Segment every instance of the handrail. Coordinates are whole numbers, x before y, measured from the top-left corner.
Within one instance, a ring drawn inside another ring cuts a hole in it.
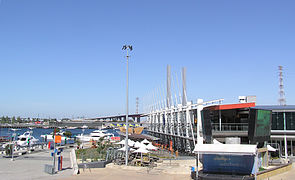
[[[248,131],[248,123],[222,123],[221,126],[221,131]],[[212,123],[212,131],[220,131],[220,127],[219,123]]]

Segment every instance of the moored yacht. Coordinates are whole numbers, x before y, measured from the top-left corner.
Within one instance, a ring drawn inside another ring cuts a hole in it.
[[[107,131],[105,130],[95,130],[88,135],[81,134],[75,137],[79,138],[77,139],[84,142],[92,140],[97,141],[101,138],[107,139],[111,139],[109,138],[114,136],[115,135],[111,133],[107,133]]]
[[[19,136],[18,137],[16,142],[18,146],[29,146],[34,145],[39,143],[39,140],[32,136],[32,131],[26,131],[25,133]]]
[[[53,141],[53,136],[54,138],[53,131],[52,133],[43,135],[41,135],[41,139],[42,137],[44,141]],[[68,140],[72,139],[65,136],[64,135],[64,131],[60,131],[56,133],[56,135],[60,135],[61,136],[61,140],[64,141],[67,139]]]

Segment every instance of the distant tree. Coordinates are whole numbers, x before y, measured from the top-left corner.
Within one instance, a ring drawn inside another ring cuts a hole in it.
[[[16,120],[18,123],[21,123],[22,121],[19,115]]]
[[[13,125],[16,121],[16,119],[14,115],[11,120],[11,122]]]
[[[10,119],[7,115],[5,118],[5,123],[10,123]]]
[[[1,123],[5,123],[5,117],[3,115],[1,118]]]

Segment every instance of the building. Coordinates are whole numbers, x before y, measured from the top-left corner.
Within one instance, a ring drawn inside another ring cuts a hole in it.
[[[285,156],[285,144],[284,138],[286,134],[287,142],[287,150],[288,156],[294,156],[295,146],[295,105],[277,106],[273,105],[265,106],[256,106],[255,103],[240,103],[238,104],[233,104],[219,105],[211,106],[204,108],[203,113],[207,111],[208,116],[211,121],[212,137],[216,139],[221,142],[226,142],[227,138],[237,137],[240,139],[240,143],[245,144],[249,144],[249,121],[250,117],[249,116],[251,109],[257,109],[270,110],[272,115],[270,125],[271,130],[269,143],[273,146],[278,149],[281,155]],[[206,129],[203,129],[203,132],[206,132]],[[284,119],[285,123],[286,126],[284,126]]]
[[[295,105],[291,105],[279,106],[271,105],[273,106],[256,106],[263,109],[271,110],[272,112],[271,136],[271,141],[270,143],[276,146],[280,149],[282,155],[283,154],[284,156],[284,137],[286,134],[287,144],[287,151],[289,156],[294,156],[295,146]],[[285,119],[285,123],[286,127],[284,125],[284,121]],[[285,131],[284,126],[286,129]]]

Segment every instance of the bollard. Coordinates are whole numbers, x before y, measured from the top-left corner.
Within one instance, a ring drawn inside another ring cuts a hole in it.
[[[63,156],[60,156],[60,170],[62,170],[62,164]]]
[[[58,158],[58,170],[60,170],[60,155]]]

